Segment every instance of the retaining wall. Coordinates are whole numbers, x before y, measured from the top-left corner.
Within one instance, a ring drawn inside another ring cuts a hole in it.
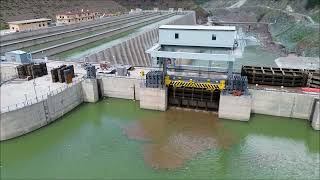
[[[1,131],[0,134],[0,141],[5,140],[13,138],[30,132],[46,125],[50,123],[70,111],[77,106],[83,102],[81,82],[74,85],[55,95],[50,96],[46,99],[35,104],[30,105],[16,110],[4,113],[1,113],[0,126]]]

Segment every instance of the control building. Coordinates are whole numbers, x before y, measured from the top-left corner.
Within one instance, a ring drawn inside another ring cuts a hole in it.
[[[185,25],[164,25],[159,27],[159,43],[155,45],[147,51],[151,56],[153,60],[152,61],[153,66],[159,66],[159,59],[164,58],[168,60],[164,62],[169,62],[169,66],[177,66],[177,60],[179,60],[186,63],[180,63],[179,65],[192,68],[196,65],[192,61],[195,61],[211,62],[209,66],[214,62],[220,61],[228,63],[228,69],[227,69],[229,76],[232,72],[233,68],[233,63],[236,58],[242,57],[243,47],[240,40],[239,42],[238,34],[235,26],[205,26],[199,25],[195,26]],[[206,65],[205,68],[211,68]]]

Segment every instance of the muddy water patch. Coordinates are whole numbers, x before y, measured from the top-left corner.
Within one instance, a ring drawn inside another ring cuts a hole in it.
[[[191,159],[199,153],[209,150],[228,149],[235,141],[235,136],[224,130],[222,124],[220,124],[216,114],[210,113],[199,112],[170,109],[167,112],[143,118],[136,121],[124,127],[123,128],[125,134],[127,135],[128,139],[145,142],[143,144],[143,151],[145,163],[156,169],[175,169],[183,166],[186,161]]]

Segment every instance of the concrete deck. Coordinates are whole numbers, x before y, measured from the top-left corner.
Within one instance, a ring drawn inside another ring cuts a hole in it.
[[[0,88],[1,90],[1,112],[7,110],[9,105],[9,109],[19,107],[23,107],[24,103],[28,103],[35,102],[37,97],[39,101],[40,100],[46,98],[47,95],[50,94],[50,91],[56,91],[59,89],[64,88],[68,85],[65,83],[53,83],[51,77],[50,70],[55,67],[57,67],[63,64],[73,64],[75,68],[75,74],[78,76],[72,81],[76,81],[81,78],[82,78],[86,71],[80,67],[80,64],[66,63],[62,62],[51,61],[47,63],[48,75],[47,75],[28,81],[20,79],[16,79],[3,83]],[[16,63],[6,63],[6,67],[13,67],[15,70]],[[1,71],[3,70],[3,66],[1,66]]]

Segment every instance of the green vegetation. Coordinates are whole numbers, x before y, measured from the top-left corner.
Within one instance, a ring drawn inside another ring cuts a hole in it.
[[[320,10],[318,10],[312,13],[310,13],[310,16],[315,22],[320,23]]]
[[[307,9],[311,9],[317,7],[315,6],[320,6],[320,1],[318,0],[308,0],[306,6]]]
[[[295,52],[299,54],[299,55],[310,56],[318,56],[319,54],[319,46],[320,42],[319,37],[319,29],[315,27],[310,26],[300,23],[289,23],[287,24],[276,24],[271,26],[271,32],[275,40],[285,45],[287,48],[289,52]]]
[[[195,0],[196,3],[200,5],[204,4],[210,1],[211,0]]]
[[[6,23],[0,23],[0,30],[2,30],[9,29],[9,25]]]
[[[66,51],[60,53],[55,55],[55,57],[58,57],[60,59],[64,59],[68,57],[70,57],[74,55],[84,51],[98,46],[111,41],[118,39],[122,37],[124,37],[136,31],[134,30],[129,30],[110,37],[105,38],[94,42],[93,43],[89,43],[83,46],[79,47]]]

